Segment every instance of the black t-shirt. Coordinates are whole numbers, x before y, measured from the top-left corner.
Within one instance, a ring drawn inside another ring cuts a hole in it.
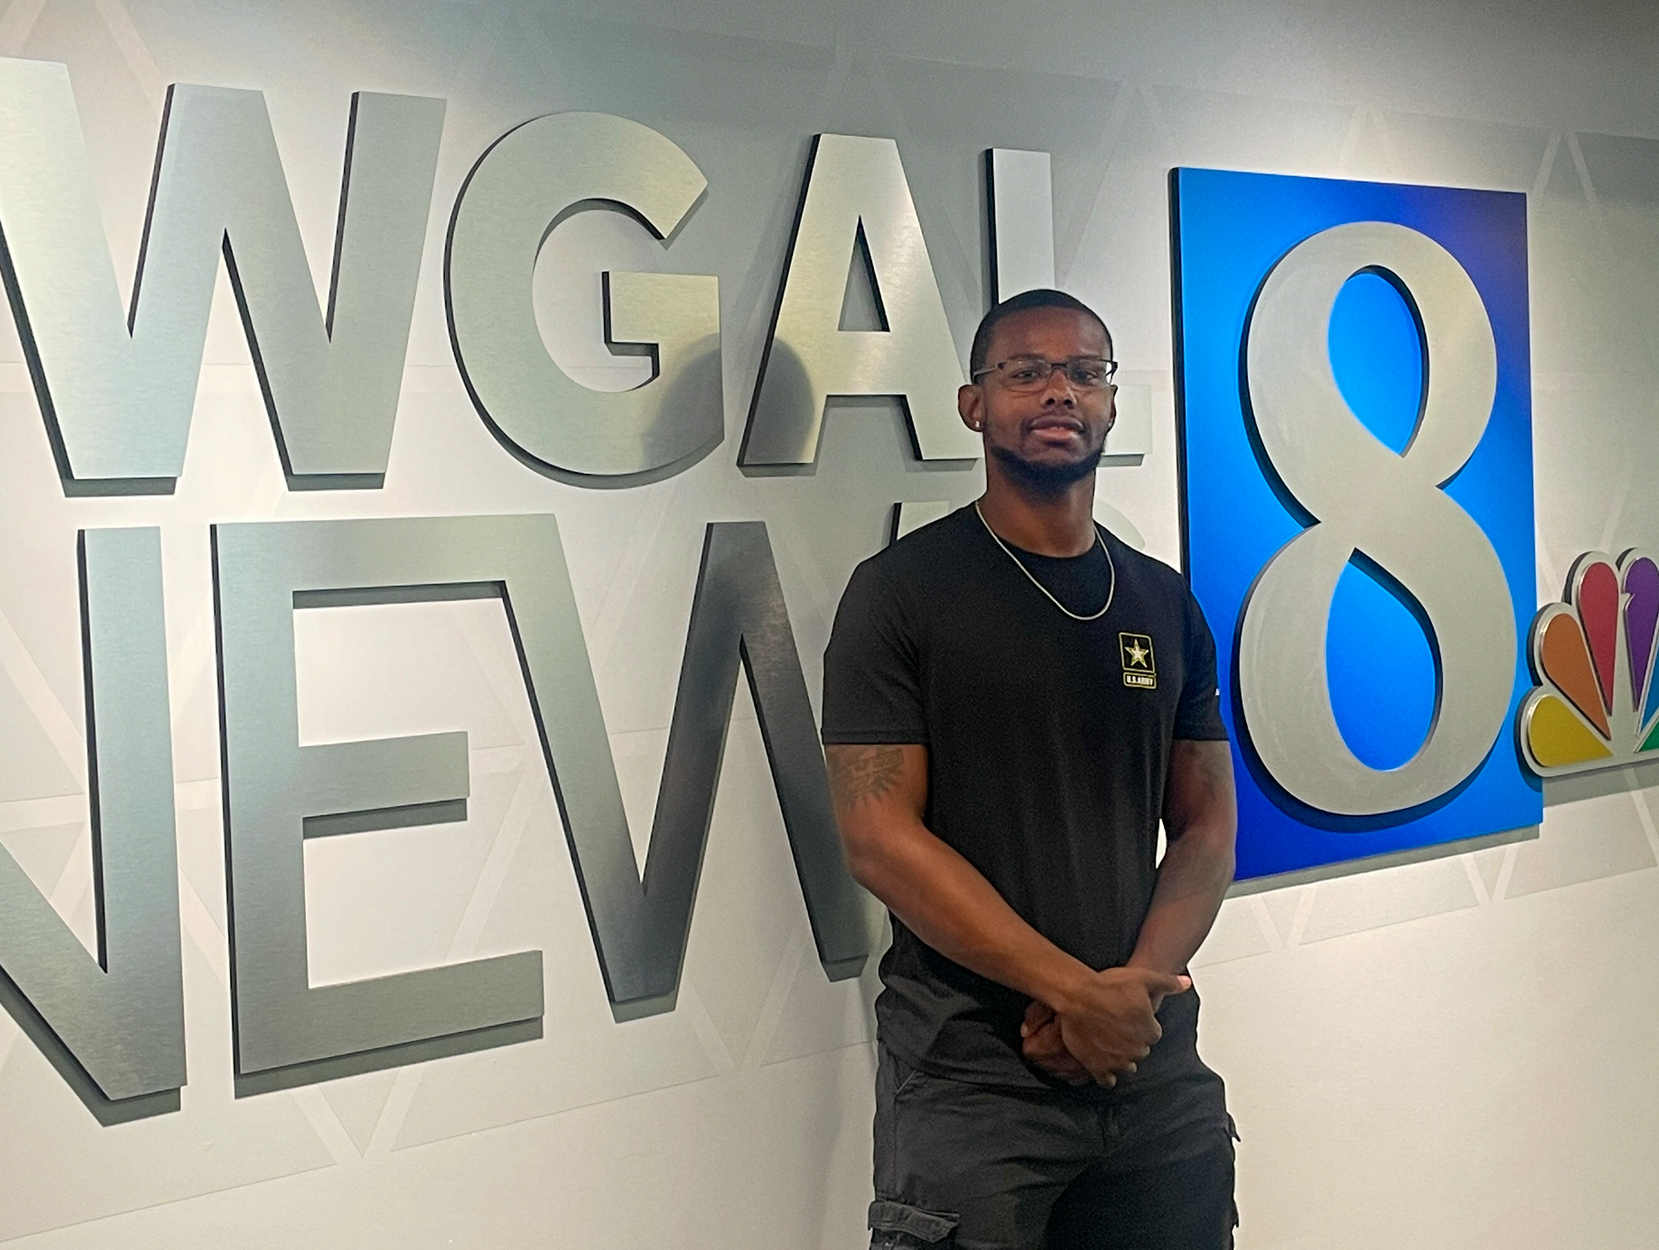
[[[825,656],[822,736],[826,744],[920,743],[928,747],[927,827],[976,867],[1018,914],[1052,942],[1095,969],[1121,965],[1129,958],[1154,891],[1157,831],[1173,739],[1225,739],[1218,706],[1214,641],[1181,575],[1101,531],[1104,546],[1072,559],[1001,550],[971,505],[911,534],[857,567],[843,595]],[[882,962],[877,1017],[880,1037],[900,1058],[931,1074],[1018,1088],[1046,1087],[1055,1083],[1022,1060],[1018,1030],[1029,999],[946,959],[893,918],[893,943]],[[1159,1015],[1165,1034],[1136,1074],[1119,1081],[1120,1093],[1177,1079],[1214,1078],[1196,1057],[1196,993],[1167,998]],[[1076,621],[1059,610],[1032,578],[1079,616],[1095,612],[1111,592],[1111,607],[1095,621]]]

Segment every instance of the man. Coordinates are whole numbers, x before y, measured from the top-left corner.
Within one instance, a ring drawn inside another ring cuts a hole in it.
[[[1152,1250],[1221,1250],[1232,1243],[1233,1143],[1220,1080],[1196,1055],[1197,997],[1185,972],[1231,883],[1236,819],[1229,749],[1218,711],[1214,642],[1181,576],[1121,543],[1093,523],[1094,472],[1115,416],[1111,341],[1103,321],[1077,299],[1041,289],[999,303],[980,323],[958,411],[984,439],[986,491],[976,503],[904,538],[856,569],[840,605],[825,659],[823,733],[837,814],[852,874],[892,911],[894,939],[881,967],[872,1246],[999,1250],[1104,1246]],[[1169,843],[1161,864],[1154,864],[1160,817]]]

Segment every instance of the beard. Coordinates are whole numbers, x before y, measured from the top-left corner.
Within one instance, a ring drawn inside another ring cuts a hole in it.
[[[1104,440],[1100,445],[1073,461],[1056,464],[1039,464],[1026,460],[1010,449],[1000,446],[988,447],[989,453],[1012,479],[1037,495],[1056,495],[1096,470],[1104,451]]]

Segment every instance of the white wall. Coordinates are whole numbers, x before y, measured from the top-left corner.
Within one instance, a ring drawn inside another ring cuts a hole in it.
[[[626,0],[586,4],[11,0],[0,13],[0,53],[69,63],[122,282],[130,282],[165,84],[178,80],[265,90],[317,277],[326,281],[348,100],[354,88],[442,95],[450,106],[391,472],[381,493],[287,494],[229,294],[222,284],[184,480],[171,499],[64,499],[9,321],[0,351],[0,838],[85,935],[91,922],[73,544],[82,525],[163,526],[178,796],[191,1080],[179,1115],[100,1129],[25,1039],[0,1015],[0,1241],[8,1247],[859,1246],[868,1185],[871,980],[830,986],[816,964],[746,692],[741,693],[677,1012],[613,1024],[498,607],[474,603],[310,612],[299,638],[303,733],[309,741],[460,727],[472,733],[474,798],[467,825],[331,840],[308,851],[313,967],[331,981],[531,946],[545,951],[549,1008],[543,1042],[261,1097],[232,1099],[207,524],[214,520],[548,510],[559,516],[631,819],[648,828],[703,527],[709,519],[766,519],[812,688],[835,600],[854,562],[880,545],[892,501],[971,498],[979,475],[909,463],[892,412],[877,404],[832,414],[815,475],[745,478],[734,462],[810,137],[821,130],[897,138],[953,325],[963,347],[982,305],[977,153],[993,145],[1053,152],[1058,277],[1112,320],[1127,381],[1153,388],[1156,445],[1143,465],[1106,470],[1103,491],[1163,557],[1176,553],[1165,173],[1174,164],[1450,183],[1530,192],[1540,596],[1551,598],[1580,550],[1658,544],[1659,138],[1659,107],[1659,21],[1642,5],[911,3]],[[1659,1086],[1649,1061],[1659,1014],[1659,836],[1641,776],[1551,792],[1538,841],[1231,900],[1199,961],[1206,1055],[1226,1077],[1242,1132],[1240,1195],[1246,1249],[1648,1247],[1659,1215]],[[563,359],[597,363],[597,270],[654,266],[721,277],[727,441],[684,475],[627,491],[587,491],[541,478],[505,455],[470,409],[442,323],[441,234],[461,178],[489,141],[528,116],[565,109],[613,111],[657,127],[699,162],[711,190],[667,254],[632,226],[587,217],[560,229],[542,275]]]

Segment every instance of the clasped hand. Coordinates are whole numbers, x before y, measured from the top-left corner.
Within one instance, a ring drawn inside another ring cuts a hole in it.
[[[1092,976],[1063,1011],[1040,1001],[1031,1002],[1021,1028],[1023,1055],[1029,1062],[1073,1084],[1097,1083],[1110,1088],[1120,1075],[1132,1072],[1162,1035],[1156,1014],[1164,998],[1190,989],[1191,979],[1146,969],[1125,967],[1108,969]]]

